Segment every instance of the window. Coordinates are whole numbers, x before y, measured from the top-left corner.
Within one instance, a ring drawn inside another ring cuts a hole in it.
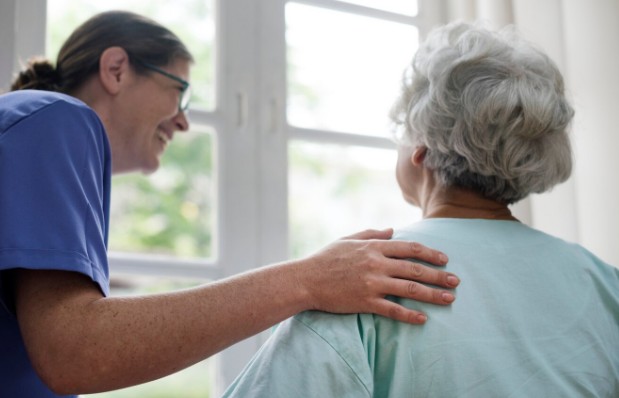
[[[402,73],[418,45],[418,28],[413,24],[402,23],[400,14],[394,20],[380,10],[343,4],[339,2],[306,1],[286,3],[287,94],[287,120],[289,133],[294,139],[289,141],[289,198],[290,246],[293,257],[308,254],[331,240],[366,228],[397,227],[419,219],[419,213],[404,203],[395,182],[394,173],[396,155],[390,142],[388,112],[399,91]],[[408,9],[411,14],[416,13],[416,1],[356,1],[366,6]]]
[[[417,27],[356,14],[291,2],[286,5],[286,25],[288,76],[288,120],[291,125],[308,128],[370,135],[388,138],[387,115],[391,104],[399,91],[402,71],[412,57],[418,42]]]
[[[55,54],[68,32],[91,15],[105,9],[129,9],[152,17],[174,30],[186,42],[198,60],[191,72],[195,95],[190,111],[191,133],[177,136],[165,155],[161,170],[151,176],[115,176],[110,256],[114,295],[161,291],[215,280],[269,263],[307,254],[341,236],[368,228],[397,227],[418,219],[420,213],[404,204],[394,179],[395,153],[389,134],[388,110],[397,93],[401,74],[416,49],[424,8],[414,0],[297,0],[181,0],[174,2],[155,0],[120,1],[74,0],[12,0],[1,4],[0,21],[16,28],[8,62],[0,59],[0,74],[16,68],[18,61],[43,52],[47,42],[47,54]],[[269,333],[243,341],[195,367],[147,385],[99,396],[104,397],[147,397],[173,387],[176,396],[217,396],[236,376]],[[17,19],[1,16],[7,9]],[[47,34],[35,27],[47,25]]]

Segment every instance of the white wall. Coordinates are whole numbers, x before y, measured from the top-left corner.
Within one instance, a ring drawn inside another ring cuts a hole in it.
[[[565,58],[570,89],[576,110],[573,137],[576,159],[575,178],[579,241],[603,259],[619,267],[619,212],[618,208],[619,188],[619,118],[619,0],[591,0],[585,1],[563,0]]]
[[[46,8],[43,0],[1,0],[0,5],[0,92],[7,90],[16,71],[20,70],[19,66],[26,63],[32,54],[44,54],[44,41],[46,26]],[[17,34],[25,30],[29,34]]]
[[[514,22],[523,36],[548,54],[558,66],[564,76],[568,89],[568,97],[571,97],[569,75],[565,56],[564,23],[562,17],[562,0],[514,0],[513,5]],[[578,218],[579,209],[576,202],[575,183],[575,172],[568,181],[555,187],[552,191],[539,195],[532,195],[530,199],[532,226],[554,235],[570,241],[579,241]]]

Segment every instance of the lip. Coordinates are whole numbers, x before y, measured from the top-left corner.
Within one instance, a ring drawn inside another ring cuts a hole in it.
[[[165,144],[167,145],[168,143],[172,141],[173,137],[173,132],[162,129],[158,129],[156,134],[157,138]]]

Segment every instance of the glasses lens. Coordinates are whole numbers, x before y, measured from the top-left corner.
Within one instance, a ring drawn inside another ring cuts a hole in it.
[[[181,96],[179,106],[182,111],[184,111],[188,109],[191,97],[191,86],[188,86],[186,90],[184,90]]]

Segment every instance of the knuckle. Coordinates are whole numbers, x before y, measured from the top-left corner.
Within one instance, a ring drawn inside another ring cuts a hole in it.
[[[407,293],[410,298],[417,296],[418,293],[421,288],[421,286],[419,283],[413,282],[409,282],[407,286]]]
[[[432,295],[433,301],[437,303],[443,302],[444,301],[443,296],[443,292],[439,290],[433,290]]]
[[[363,264],[366,266],[369,271],[374,272],[378,272],[383,266],[380,257],[372,253],[368,253],[364,258]]]
[[[373,292],[377,290],[378,289],[376,280],[373,278],[366,278],[363,282],[364,290],[365,288],[366,292]]]
[[[411,242],[410,245],[411,250],[414,255],[417,255],[421,253],[422,249],[422,245],[416,242]]]
[[[410,273],[413,279],[417,279],[421,277],[422,276],[424,272],[423,268],[420,264],[416,263],[410,263],[409,267],[410,271]]]
[[[377,274],[381,273],[381,265],[377,262],[373,261],[369,261],[367,265],[367,269],[373,274]]]
[[[380,290],[380,281],[376,276],[372,275],[366,275],[361,282],[361,287],[364,291],[364,295],[365,295],[369,298],[374,297]]]
[[[387,314],[389,318],[396,319],[396,320],[401,319],[402,315],[403,315],[403,311],[400,307],[396,306],[390,306]]]

